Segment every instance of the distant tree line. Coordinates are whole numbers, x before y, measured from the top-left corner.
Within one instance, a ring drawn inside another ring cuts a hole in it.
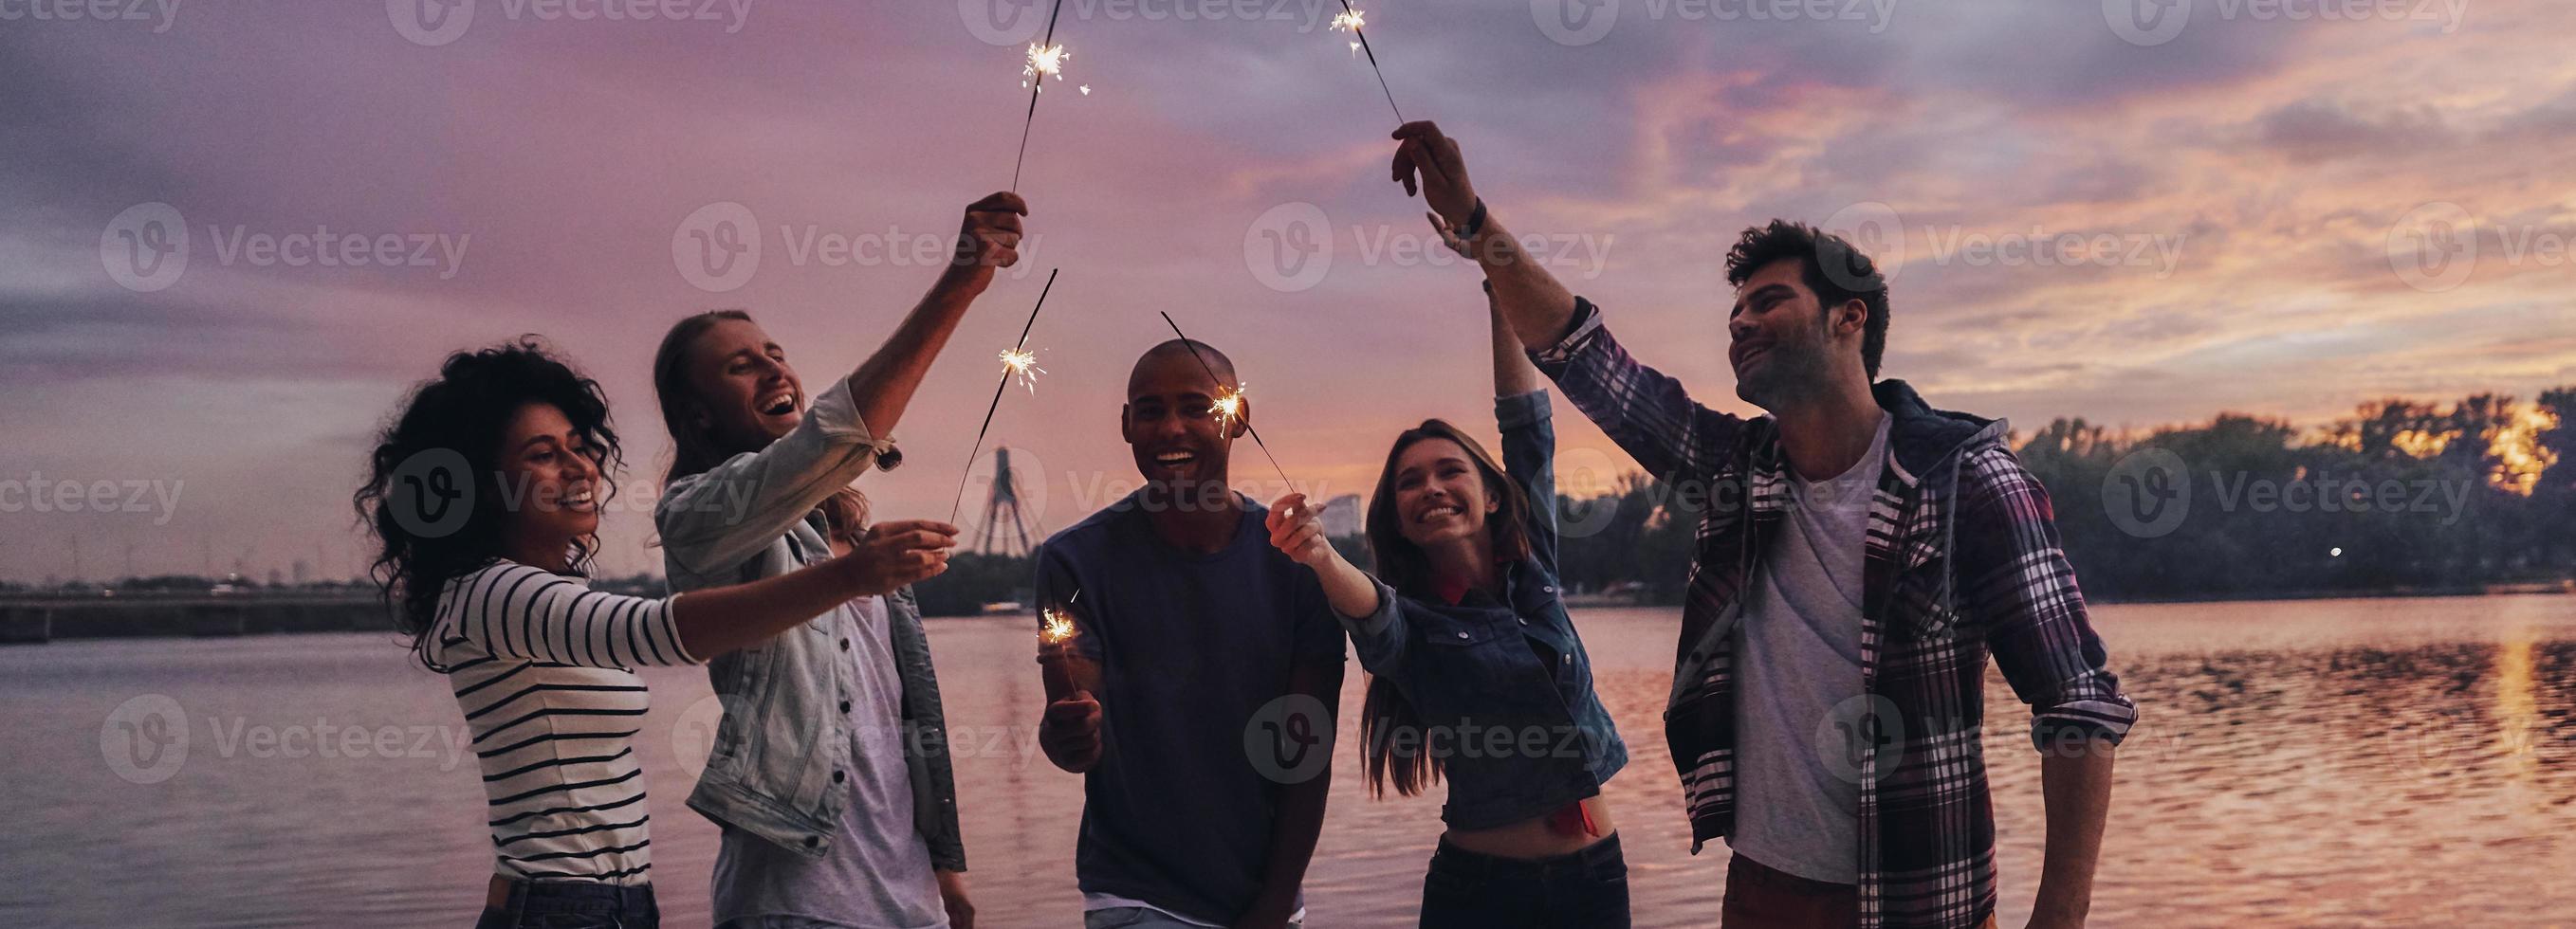
[[[2062,417],[2034,434],[2009,439],[2022,461],[2048,489],[2064,544],[2089,597],[2110,600],[2228,598],[2342,593],[2476,590],[2495,585],[2548,584],[2576,578],[2576,394],[2573,385],[2545,392],[2533,403],[2485,393],[2446,406],[2403,399],[2377,400],[2317,429],[2303,431],[2285,420],[2225,413],[2204,424],[2126,433]],[[1631,475],[1609,496],[1558,502],[1566,526],[1599,525],[1597,532],[1567,532],[1561,557],[1564,579],[1575,590],[1601,590],[1636,581],[1654,603],[1678,603],[1691,554],[1697,513],[1662,483]]]
[[[2496,585],[2557,584],[2576,575],[2576,385],[2543,392],[2534,403],[2485,393],[2445,405],[2401,399],[2377,400],[2321,427],[2303,430],[2285,420],[2225,412],[2202,424],[2123,433],[2066,417],[2008,441],[2049,492],[2063,542],[2088,597],[2099,600],[2213,599],[2416,591],[2473,591]],[[1691,558],[1700,500],[1643,475],[1629,474],[1608,494],[1582,499],[1559,496],[1561,580],[1573,592],[1626,591],[1645,603],[1678,604]],[[917,586],[926,614],[959,615],[977,612],[983,603],[1025,600],[1031,581],[1027,558],[959,554],[946,574]],[[1369,564],[1364,540],[1354,535],[1334,541],[1355,564]]]

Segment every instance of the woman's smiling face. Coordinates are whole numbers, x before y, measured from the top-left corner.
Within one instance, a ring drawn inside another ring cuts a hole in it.
[[[1484,532],[1487,516],[1499,505],[1488,492],[1478,467],[1460,445],[1446,438],[1426,438],[1409,445],[1398,457],[1393,485],[1399,529],[1404,538],[1418,546],[1429,547]]]
[[[504,432],[496,457],[498,477],[507,502],[515,497],[515,505],[508,506],[510,523],[507,534],[528,543],[521,550],[552,552],[568,550],[574,540],[597,534],[604,491],[599,456],[603,451],[586,443],[562,410],[551,403],[529,403],[519,409]]]

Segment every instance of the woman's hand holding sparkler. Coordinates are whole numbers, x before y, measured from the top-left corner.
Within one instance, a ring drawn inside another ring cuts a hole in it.
[[[1305,495],[1292,492],[1281,497],[1271,505],[1266,521],[1271,543],[1294,561],[1320,572],[1330,568],[1340,557],[1325,533],[1319,515],[1307,502]]]
[[[854,577],[861,596],[878,596],[943,573],[960,529],[948,523],[926,520],[883,522],[870,527],[860,542],[841,560]]]
[[[968,207],[950,264],[942,276],[941,286],[979,293],[989,285],[997,269],[1012,267],[1018,260],[1017,246],[1023,237],[1022,219],[1028,212],[1027,203],[1015,193],[1001,192],[987,197]]]
[[[1308,502],[1304,494],[1290,492],[1272,503],[1265,524],[1272,544],[1293,560],[1314,570],[1329,602],[1338,614],[1353,619],[1374,615],[1380,604],[1376,582],[1341,556],[1324,531],[1319,514]]]

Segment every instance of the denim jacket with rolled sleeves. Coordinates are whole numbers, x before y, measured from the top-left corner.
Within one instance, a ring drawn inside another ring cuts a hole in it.
[[[710,680],[725,709],[705,769],[687,803],[701,814],[812,858],[826,856],[849,795],[831,777],[853,741],[841,702],[852,691],[851,666],[842,653],[845,630],[837,609],[752,647],[714,658],[709,664]],[[739,454],[706,472],[673,481],[655,510],[668,576],[675,591],[702,589],[781,575],[832,558],[817,506],[867,471],[893,443],[870,435],[844,379],[816,399],[798,426],[759,452]],[[902,721],[916,825],[938,870],[966,870],[940,692],[917,605],[908,587],[886,597],[891,646],[901,680]]]
[[[1506,568],[1503,602],[1475,592],[1457,605],[1400,594],[1381,580],[1377,613],[1360,620],[1342,619],[1364,668],[1392,682],[1414,707],[1426,731],[1420,749],[1439,753],[1450,789],[1442,820],[1456,829],[1492,828],[1547,815],[1600,792],[1601,786],[1627,763],[1627,749],[1594,691],[1589,659],[1565,606],[1557,574],[1558,530],[1552,464],[1554,439],[1548,394],[1539,390],[1495,401],[1506,471],[1531,502],[1526,530],[1531,554]]]

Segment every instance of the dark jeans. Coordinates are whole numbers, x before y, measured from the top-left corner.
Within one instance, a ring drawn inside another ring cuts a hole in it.
[[[1430,862],[1419,924],[1424,929],[1623,929],[1630,926],[1630,902],[1626,867],[1616,833],[1582,850],[1550,859],[1514,860],[1465,851],[1443,841]]]
[[[659,929],[659,913],[650,884],[625,887],[581,881],[519,881],[512,883],[507,904],[501,908],[486,908],[475,929]]]

